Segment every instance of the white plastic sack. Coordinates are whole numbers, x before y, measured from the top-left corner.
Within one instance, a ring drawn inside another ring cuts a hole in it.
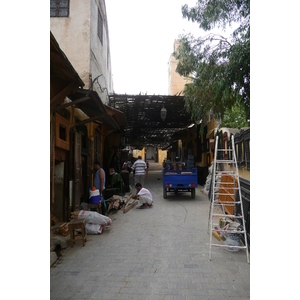
[[[103,225],[95,224],[86,223],[85,228],[86,234],[101,234],[104,226]]]
[[[207,196],[209,191],[207,188],[204,188],[203,191]]]
[[[112,224],[112,220],[109,217],[105,216],[93,211],[87,211],[81,210],[79,214],[78,215],[78,219],[85,219],[87,224],[88,223],[97,224],[106,226]]]

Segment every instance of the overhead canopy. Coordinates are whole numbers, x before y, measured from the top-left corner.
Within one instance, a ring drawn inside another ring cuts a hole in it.
[[[109,115],[117,122],[121,129],[122,128],[127,128],[128,126],[124,113],[116,109],[105,104],[104,105],[104,106]]]
[[[50,31],[50,67],[51,65],[50,71],[51,75],[52,75],[61,80],[66,81],[70,81],[74,82],[79,86],[84,86],[83,82],[74,68],[70,62],[67,57],[61,49],[58,43],[52,33]]]
[[[83,82],[74,68],[60,47],[52,33],[50,31],[50,107],[52,108],[58,104],[62,103],[65,97],[74,90],[84,86]]]
[[[137,148],[141,148],[148,145],[152,145],[160,148],[164,148],[168,146],[174,133],[187,127],[192,123],[190,114],[186,112],[184,106],[185,102],[183,96],[171,96],[149,95],[126,95],[114,94],[109,96],[109,100],[110,106],[124,113],[128,124],[126,131],[125,129],[126,144]],[[161,118],[160,113],[163,106],[167,111],[167,115],[164,121]]]
[[[67,97],[73,101],[68,103],[57,106],[50,111],[56,111],[71,106],[77,108],[81,110],[86,114],[87,118],[81,121],[76,122],[75,126],[77,126],[91,122],[99,123],[113,130],[119,130],[120,128],[118,124],[110,114],[109,114],[97,93],[97,92],[89,90],[79,89]]]

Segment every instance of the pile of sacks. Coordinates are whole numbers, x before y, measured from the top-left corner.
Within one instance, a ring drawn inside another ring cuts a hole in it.
[[[209,193],[210,185],[212,178],[212,173],[213,163],[208,169],[209,173],[207,177],[206,176],[206,180],[203,191],[207,196]]]
[[[72,214],[72,218],[75,219],[84,219],[86,220],[85,231],[86,229],[86,234],[98,234],[102,233],[103,228],[112,224],[112,220],[108,217],[98,213],[99,212],[91,211],[79,210],[81,211],[73,212]]]

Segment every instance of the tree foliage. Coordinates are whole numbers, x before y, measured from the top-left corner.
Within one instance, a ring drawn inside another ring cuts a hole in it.
[[[248,127],[249,123],[247,122],[246,117],[245,107],[239,103],[234,104],[231,108],[226,110],[224,113],[220,127],[237,128]]]
[[[220,28],[225,30],[226,26],[230,26],[232,23],[239,24],[238,28],[233,31],[229,39],[219,34],[209,33],[206,36],[198,37],[188,34],[181,36],[179,48],[174,54],[178,62],[177,71],[180,75],[192,78],[192,83],[186,85],[184,91],[186,102],[186,108],[191,113],[194,120],[203,120],[209,111],[213,111],[218,118],[222,118],[226,112],[226,114],[230,113],[232,107],[242,105],[246,120],[250,118],[250,0],[199,0],[195,7],[189,8],[187,4],[182,7],[182,13],[184,18],[199,23],[199,27],[205,31],[211,32],[214,28]]]

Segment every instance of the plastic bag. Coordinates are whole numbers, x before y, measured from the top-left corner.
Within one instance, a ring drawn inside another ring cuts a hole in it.
[[[96,224],[86,223],[85,228],[86,234],[101,234],[104,226],[102,225]]]
[[[78,219],[85,219],[87,224],[88,223],[97,224],[106,226],[112,224],[112,220],[109,217],[105,216],[93,211],[87,211],[81,210],[79,214],[78,215]]]

